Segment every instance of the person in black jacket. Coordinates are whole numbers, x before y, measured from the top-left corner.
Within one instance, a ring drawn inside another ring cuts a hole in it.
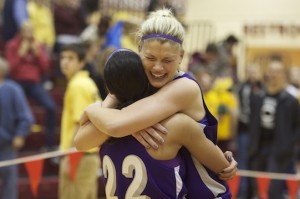
[[[249,147],[250,166],[252,170],[261,171],[281,173],[292,173],[291,167],[292,163],[294,167],[296,139],[299,134],[300,119],[299,110],[299,105],[297,99],[291,95],[286,90],[286,73],[284,65],[280,60],[272,60],[266,68],[265,81],[266,91],[260,95],[254,97],[251,101],[251,105],[250,126],[249,130],[250,134]],[[284,198],[283,194],[285,189],[285,181],[281,180],[271,180],[268,194],[271,199],[280,199]],[[257,190],[255,183],[252,183],[254,192]]]
[[[237,161],[239,165],[239,169],[243,169],[245,170],[249,169],[248,153],[249,139],[249,125],[251,110],[250,104],[253,97],[262,93],[264,90],[262,82],[261,67],[259,64],[250,64],[247,68],[246,74],[247,76],[245,81],[241,82],[236,91],[239,103],[239,112],[237,130],[237,138],[236,136],[237,144]],[[244,178],[244,177],[240,179],[240,184],[239,188],[238,197],[245,199],[250,197],[249,194],[249,178]]]

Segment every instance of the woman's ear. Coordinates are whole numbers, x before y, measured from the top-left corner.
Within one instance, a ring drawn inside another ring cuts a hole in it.
[[[180,54],[181,60],[181,62],[184,56],[184,52],[185,54],[184,50],[181,50]]]

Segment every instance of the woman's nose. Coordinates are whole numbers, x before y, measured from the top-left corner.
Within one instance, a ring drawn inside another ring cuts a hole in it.
[[[161,63],[159,62],[155,62],[154,67],[153,65],[153,69],[157,70],[158,71],[163,70],[163,67]]]

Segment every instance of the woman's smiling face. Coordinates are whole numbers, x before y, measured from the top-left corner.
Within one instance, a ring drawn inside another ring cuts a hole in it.
[[[156,40],[150,41],[144,41],[141,50],[140,54],[144,67],[145,72],[151,85],[156,88],[161,88],[169,82],[173,80],[177,72],[183,57],[183,50],[176,45],[174,45],[170,42],[163,42]]]

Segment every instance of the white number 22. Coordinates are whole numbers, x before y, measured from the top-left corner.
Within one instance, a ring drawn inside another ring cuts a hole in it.
[[[144,164],[142,160],[138,157],[134,155],[129,155],[123,160],[122,167],[122,173],[125,177],[133,179],[127,190],[125,195],[125,199],[149,199],[150,197],[141,194],[145,188],[148,179],[146,169]],[[113,162],[110,157],[106,155],[103,159],[103,173],[105,178],[107,178],[107,181],[105,189],[107,199],[119,199],[117,198],[119,197],[115,196],[116,188],[116,171],[115,166]],[[135,174],[133,178],[133,176],[133,171],[135,171]]]

